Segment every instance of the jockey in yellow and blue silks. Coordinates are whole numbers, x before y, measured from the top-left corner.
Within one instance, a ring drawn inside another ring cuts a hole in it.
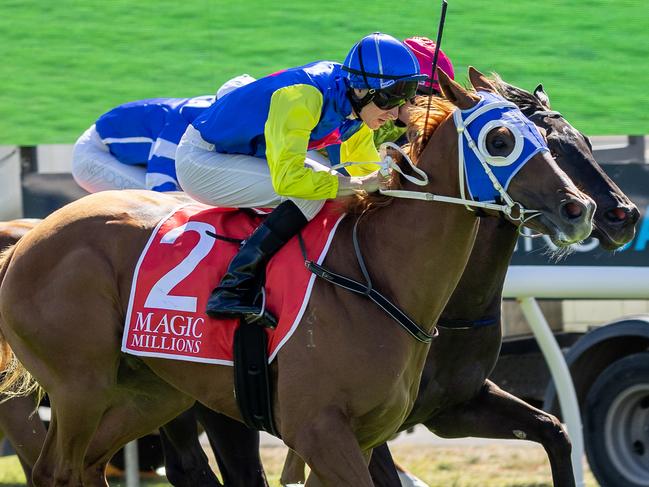
[[[265,326],[275,326],[275,319],[263,310],[263,270],[268,260],[310,220],[317,214],[326,200],[351,195],[357,190],[377,191],[382,177],[377,173],[379,157],[373,143],[372,132],[384,123],[397,117],[399,106],[414,95],[419,80],[425,77],[420,74],[418,61],[403,43],[388,35],[375,33],[364,38],[353,47],[343,64],[321,61],[279,72],[238,88],[217,101],[189,126],[179,145],[176,156],[176,169],[181,186],[193,198],[212,205],[235,207],[277,207],[246,241],[230,264],[227,272],[208,300],[207,314],[214,317],[241,317]],[[351,177],[333,173],[315,150],[340,143],[343,161],[368,163],[353,167]]]
[[[419,82],[416,94],[422,96],[443,96],[437,80],[437,73],[433,78],[432,66],[436,48],[436,44],[431,39],[420,36],[415,36],[402,41],[413,53],[419,62],[421,73],[427,75],[427,79]],[[406,133],[411,105],[407,103],[400,108],[397,120],[387,122],[374,132],[375,147],[379,147],[383,142],[392,142],[402,145],[406,143]],[[454,80],[454,68],[451,60],[441,48],[438,54],[437,67],[443,70],[450,78]],[[332,165],[340,164],[340,146],[329,146],[326,150],[326,155]]]

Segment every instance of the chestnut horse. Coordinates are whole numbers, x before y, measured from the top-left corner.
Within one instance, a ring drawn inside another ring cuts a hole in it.
[[[438,324],[439,336],[429,353],[423,373],[418,399],[406,425],[420,421],[433,429],[437,418],[445,418],[446,426],[438,425],[435,431],[440,435],[459,437],[464,433],[481,437],[518,438],[512,431],[525,431],[527,439],[540,441],[549,453],[555,485],[564,485],[570,472],[565,463],[568,457],[557,452],[564,447],[565,437],[559,429],[555,418],[527,405],[498,389],[487,379],[497,358],[500,341],[500,303],[504,278],[517,236],[512,225],[486,218],[480,225],[473,251],[461,280],[444,310]],[[532,93],[508,84],[495,75],[490,81],[504,98],[517,104],[525,115],[547,134],[548,145],[559,165],[597,204],[593,235],[599,239],[601,247],[611,251],[622,246],[633,239],[639,214],[637,208],[604,172],[594,159],[589,139],[578,131],[558,112],[552,110],[548,96],[540,84]],[[230,419],[204,409],[199,416],[211,440],[226,485],[237,487],[267,486],[257,450],[253,445],[258,441],[258,435],[239,423],[230,423]],[[170,480],[176,487],[195,485],[213,486],[220,485],[216,481],[196,482],[197,472],[209,470],[208,462],[199,460],[203,454],[195,429],[192,408],[186,414],[184,427],[174,428],[174,441],[184,447],[166,450],[167,469]],[[370,470],[376,487],[401,487],[400,481],[386,444],[374,449]],[[304,466],[300,459],[290,453],[282,477],[282,485],[304,482]],[[474,419],[479,411],[494,417],[498,413],[509,420],[500,422],[501,429],[480,430]],[[450,391],[462,391],[451,405],[438,404]],[[470,377],[454,375],[457,370],[472,369],[479,371]],[[464,410],[464,414],[453,415],[452,408]],[[459,324],[459,327],[439,326],[439,323]],[[486,323],[490,325],[481,330],[475,323]],[[194,468],[182,468],[183,460]],[[517,412],[515,418],[508,416],[511,411]],[[470,417],[467,410],[475,412]]]
[[[474,437],[529,440],[541,443],[548,454],[555,486],[573,486],[574,482],[569,456],[570,446],[562,426],[556,417],[531,406],[501,389],[488,379],[497,360],[502,339],[500,318],[503,283],[518,235],[515,227],[508,222],[482,218],[471,256],[462,277],[437,323],[439,335],[432,344],[423,370],[418,397],[409,416],[401,427],[402,431],[420,423],[439,436],[447,438]],[[602,247],[612,251],[633,239],[639,215],[638,209],[603,171],[593,158],[590,141],[550,107],[549,98],[540,85],[531,93],[508,84],[497,77],[491,81],[502,96],[518,105],[526,115],[547,134],[548,145],[559,165],[597,204],[593,235],[599,239]],[[401,487],[386,445],[381,446],[381,454],[372,456],[370,470],[376,487]],[[282,484],[296,483],[304,479],[304,463],[293,454],[289,454],[282,476]]]
[[[185,196],[134,191],[95,193],[65,207],[44,220],[5,255],[0,266],[0,328],[12,350],[50,396],[53,418],[32,478],[37,485],[106,485],[104,470],[109,457],[125,443],[172,419],[196,400],[233,418],[240,418],[233,392],[232,370],[225,366],[136,357],[120,353],[120,342],[134,267],[155,225],[174,208],[188,200]],[[367,307],[365,298],[316,282],[303,322],[279,353],[271,369],[275,384],[275,421],[284,442],[306,460],[313,471],[306,485],[373,486],[367,465],[372,448],[388,440],[404,422],[416,398],[420,377],[429,347],[403,332],[378,308]],[[399,199],[368,213],[358,226],[360,242],[377,288],[389,295],[411,318],[430,333],[460,277],[468,259],[478,226],[476,216],[461,205]],[[546,151],[537,153],[512,177],[508,190],[511,198],[540,213],[526,224],[551,236],[558,244],[569,245],[590,235],[594,203],[576,188]],[[423,190],[455,197],[459,195],[458,136],[451,104],[437,102],[432,117],[439,124],[428,140],[416,144],[419,168],[430,178]],[[349,247],[355,219],[346,217],[339,226],[324,265],[362,280]],[[448,100],[457,108],[468,111],[483,100],[477,93],[469,92],[439,71],[440,83]],[[487,155],[506,157],[516,144],[508,128],[491,128],[484,142]],[[475,70],[469,70],[474,89],[493,93],[491,83]],[[419,190],[418,186],[400,177],[404,190]],[[2,346],[3,364],[11,350]],[[12,385],[5,381],[2,390]]]
[[[161,428],[160,434],[165,450],[165,465],[168,478],[175,485],[197,486],[202,485],[218,485],[218,481],[209,467],[208,460],[198,442],[198,434],[196,430],[196,418],[198,418],[205,429],[212,444],[226,484],[231,485],[236,481],[237,485],[254,486],[256,481],[266,483],[258,451],[258,435],[249,431],[242,423],[214,412],[197,403],[196,405]],[[38,415],[34,413],[37,400],[36,396],[18,396],[0,402],[0,439],[5,435],[16,452],[24,471],[28,486],[31,486],[31,474],[45,440],[46,430]],[[12,246],[41,220],[37,219],[18,219],[0,223],[0,251]],[[236,437],[236,444],[223,444]],[[237,468],[238,463],[244,465],[242,469]]]

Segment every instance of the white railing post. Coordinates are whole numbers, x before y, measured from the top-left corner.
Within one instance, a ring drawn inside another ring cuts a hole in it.
[[[140,483],[139,478],[139,464],[137,440],[134,440],[125,445],[124,449],[124,453],[126,477],[126,487],[139,487]]]
[[[517,298],[521,306],[522,311],[532,330],[548,365],[555,384],[563,419],[567,427],[572,444],[572,453],[571,457],[575,479],[577,487],[584,487],[583,456],[584,451],[582,426],[578,400],[569,369],[559,346],[535,298],[531,297]]]

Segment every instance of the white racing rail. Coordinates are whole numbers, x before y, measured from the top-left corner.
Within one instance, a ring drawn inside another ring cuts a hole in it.
[[[517,299],[538,343],[551,372],[556,388],[563,419],[566,424],[572,444],[572,461],[577,487],[584,487],[583,459],[584,447],[580,410],[573,383],[567,363],[537,302],[536,298],[569,299],[649,299],[649,267],[618,267],[558,266],[510,266],[504,286],[503,297]]]

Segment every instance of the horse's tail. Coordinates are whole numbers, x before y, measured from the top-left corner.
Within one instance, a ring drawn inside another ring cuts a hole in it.
[[[38,391],[40,397],[44,393],[36,381],[20,362],[15,355],[7,341],[2,331],[3,316],[0,312],[0,403],[17,396],[26,396]],[[0,253],[0,289],[13,254],[14,245]]]

